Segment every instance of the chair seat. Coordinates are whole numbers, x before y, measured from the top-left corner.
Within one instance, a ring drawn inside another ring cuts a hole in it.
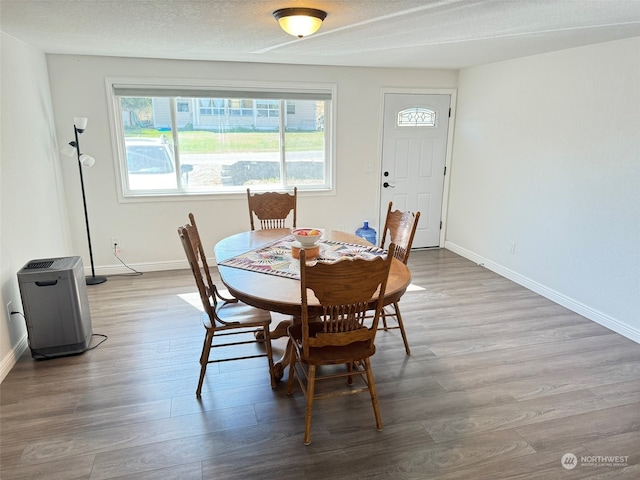
[[[221,322],[228,323],[228,325],[217,325],[216,330],[222,330],[226,328],[238,328],[240,325],[250,327],[259,327],[271,323],[271,317],[270,312],[253,307],[242,302],[219,302],[216,309],[216,312]],[[208,315],[204,314],[203,321],[205,327],[212,328],[211,321]]]
[[[288,333],[293,342],[294,346],[300,353],[300,360],[305,363],[313,365],[342,364],[362,360],[371,356],[375,353],[375,345],[368,341],[363,341],[351,343],[343,346],[325,346],[318,348],[309,347],[309,356],[305,357],[302,352],[302,324],[295,324],[288,327]],[[322,322],[317,322],[309,324],[309,336],[313,337],[323,330]]]

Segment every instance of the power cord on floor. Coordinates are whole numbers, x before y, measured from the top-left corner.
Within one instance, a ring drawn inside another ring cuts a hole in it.
[[[103,339],[98,343],[92,347],[85,349],[88,350],[92,350],[96,348],[106,341],[108,338],[108,336],[103,334],[92,334],[92,338],[95,337],[102,337]]]
[[[143,275],[143,272],[140,272],[129,266],[119,257],[120,249],[117,243],[113,243],[113,254],[120,262],[120,263],[128,269],[132,271],[132,273],[128,273],[116,275],[113,276],[139,276]]]

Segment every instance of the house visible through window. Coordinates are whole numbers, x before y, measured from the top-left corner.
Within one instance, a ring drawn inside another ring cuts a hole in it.
[[[280,107],[279,102],[272,100],[259,100],[256,104],[257,108],[257,112],[258,116],[269,117],[278,117],[280,112]]]
[[[331,110],[332,89],[284,93],[266,90],[254,91],[240,91],[141,86],[120,86],[114,83],[113,87],[117,135],[121,153],[119,158],[124,196],[137,196],[228,193],[245,191],[247,187],[257,190],[291,189],[295,186],[302,190],[331,190],[331,144],[329,123]]]

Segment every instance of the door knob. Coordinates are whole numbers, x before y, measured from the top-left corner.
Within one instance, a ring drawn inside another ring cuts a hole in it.
[[[383,185],[384,188],[395,188],[395,186],[391,185],[387,182],[384,182]]]

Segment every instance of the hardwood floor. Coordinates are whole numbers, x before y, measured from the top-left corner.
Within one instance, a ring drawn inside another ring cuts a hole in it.
[[[303,446],[304,398],[299,390],[287,398],[283,381],[272,391],[264,358],[210,365],[200,402],[195,397],[199,368],[198,360],[204,334],[199,312],[189,301],[198,302],[190,271],[148,273],[138,277],[110,277],[106,284],[88,287],[94,333],[109,335],[103,344],[80,355],[35,362],[27,350],[1,385],[0,443],[2,480],[145,479],[437,479],[640,479],[640,346],[447,250],[414,251],[409,262],[417,289],[406,293],[400,304],[413,355],[407,357],[398,330],[377,333],[378,353],[372,358],[384,430],[377,432],[368,395],[358,395],[315,401],[311,445]],[[573,452],[579,465],[572,469],[563,468],[560,458]],[[620,466],[609,466],[593,456],[619,456]],[[284,343],[279,339],[273,347],[281,354]]]

